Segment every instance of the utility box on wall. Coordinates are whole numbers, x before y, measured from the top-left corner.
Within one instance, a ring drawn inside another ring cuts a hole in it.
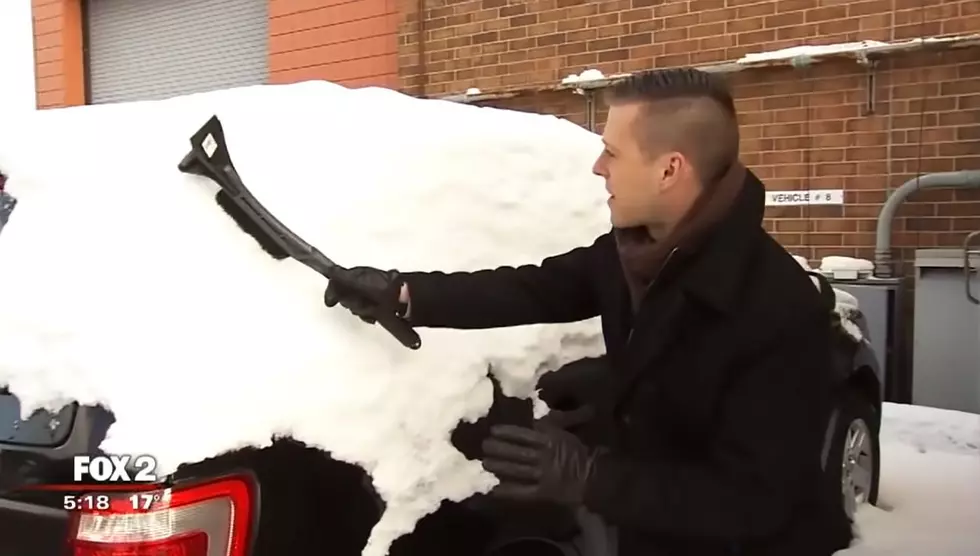
[[[913,370],[913,403],[932,407],[980,413],[980,307],[967,299],[967,279],[974,295],[980,294],[980,252],[974,252],[967,256],[964,249],[921,249],[916,251],[915,263],[916,267]]]

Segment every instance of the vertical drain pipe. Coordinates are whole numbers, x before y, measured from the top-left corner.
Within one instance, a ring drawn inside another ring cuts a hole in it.
[[[426,4],[425,0],[417,0],[417,26],[418,48],[417,50],[419,58],[418,66],[419,76],[419,83],[417,89],[417,97],[424,98],[427,93],[427,88],[428,78],[426,62],[426,37],[425,12]]]
[[[592,132],[596,131],[596,111],[595,89],[588,89],[583,92],[585,98],[586,124],[587,129]]]
[[[878,216],[876,231],[876,242],[874,258],[874,276],[878,278],[891,278],[895,276],[895,272],[891,246],[892,223],[898,208],[910,195],[919,190],[926,189],[980,189],[980,170],[932,173],[913,178],[895,189],[884,204]]]

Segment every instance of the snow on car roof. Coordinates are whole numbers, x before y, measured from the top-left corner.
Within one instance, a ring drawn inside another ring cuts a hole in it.
[[[495,479],[450,446],[450,432],[461,419],[474,420],[486,413],[492,397],[486,370],[492,363],[508,394],[531,396],[536,372],[603,351],[598,322],[485,331],[419,330],[424,342],[419,352],[405,349],[379,327],[368,326],[345,311],[322,306],[323,278],[293,260],[272,260],[214,203],[215,183],[177,171],[192,134],[214,114],[222,120],[233,160],[248,187],[280,220],[340,264],[416,270],[461,270],[539,262],[543,257],[588,243],[609,228],[604,187],[589,169],[601,147],[598,136],[560,118],[412,98],[387,89],[350,90],[327,82],[252,87],[157,101],[41,111],[10,120],[0,136],[0,165],[10,176],[6,188],[19,202],[0,238],[3,306],[0,316],[0,381],[21,399],[25,411],[56,409],[71,401],[108,406],[118,418],[102,448],[113,453],[156,454],[163,471],[246,445],[267,446],[273,434],[287,434],[366,468],[388,506],[364,553],[382,556],[394,540],[445,499],[460,499],[493,486]]]

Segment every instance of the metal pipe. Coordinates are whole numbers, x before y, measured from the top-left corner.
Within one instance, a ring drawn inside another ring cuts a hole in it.
[[[976,305],[980,305],[980,298],[974,296],[971,291],[972,267],[972,263],[971,259],[974,254],[980,255],[980,250],[971,250],[971,244],[975,238],[980,238],[980,229],[967,235],[963,243],[964,255],[964,264],[965,292],[967,297],[970,302]]]
[[[923,50],[943,51],[952,49],[967,48],[980,46],[980,33],[940,37],[915,38],[896,42],[866,45],[862,43],[842,43],[850,46],[846,48],[840,44],[824,45],[812,53],[782,57],[772,57],[742,58],[717,64],[699,65],[694,68],[711,73],[732,73],[755,68],[786,66],[798,67],[807,66],[829,60],[843,58],[856,59],[861,65],[877,60],[882,57]],[[633,73],[621,73],[608,76],[601,79],[511,89],[507,91],[496,91],[522,94],[581,89],[601,89],[629,77]],[[461,95],[447,95],[444,100],[457,100]],[[757,54],[771,53],[780,51],[765,51]]]
[[[894,277],[894,270],[891,245],[892,223],[898,208],[912,193],[924,189],[939,189],[948,188],[959,189],[980,188],[980,171],[975,170],[967,171],[945,172],[926,174],[909,180],[893,191],[892,195],[887,199],[878,215],[876,231],[876,239],[874,267],[874,276],[880,278],[889,278]]]
[[[429,79],[426,60],[427,51],[426,46],[426,35],[427,31],[426,24],[426,4],[425,0],[417,0],[417,14],[416,31],[418,39],[418,53],[419,59],[417,67],[419,71],[417,93],[417,97],[425,97],[427,93],[427,87]]]
[[[583,92],[586,102],[586,125],[588,130],[592,132],[596,132],[596,118],[597,114],[596,101],[596,92],[591,90]]]
[[[865,41],[820,45],[806,45],[813,47],[813,51],[796,54],[795,49],[784,49],[755,53],[755,59],[749,56],[716,64],[696,65],[695,68],[710,73],[733,73],[750,69],[780,66],[807,67],[816,63],[832,59],[847,58],[856,59],[861,65],[865,65],[884,56],[930,49],[939,51],[980,46],[980,32],[957,36],[916,38],[888,43],[865,44]],[[559,90],[572,88],[591,89],[605,88],[630,76],[633,72],[610,75],[603,78],[556,85]],[[782,56],[774,55],[784,51],[788,52]],[[758,56],[761,54],[772,54],[772,56]]]

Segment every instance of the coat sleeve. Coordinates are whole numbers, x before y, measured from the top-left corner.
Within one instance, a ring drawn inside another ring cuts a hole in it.
[[[650,462],[631,461],[609,454],[597,458],[595,472],[586,492],[586,506],[607,519],[610,523],[656,534],[712,538],[735,542],[768,537],[782,528],[789,521],[794,506],[821,480],[820,459],[830,388],[830,316],[815,315],[806,322],[797,322],[767,346],[725,394],[711,457],[700,463],[681,463],[663,459]]]
[[[593,276],[598,254],[608,233],[595,241],[591,246],[577,248],[563,254],[544,259],[539,265],[528,265],[470,272],[417,272],[404,274],[411,301],[410,320],[415,326],[463,329],[483,329],[531,324],[576,322],[597,316],[599,309]]]

